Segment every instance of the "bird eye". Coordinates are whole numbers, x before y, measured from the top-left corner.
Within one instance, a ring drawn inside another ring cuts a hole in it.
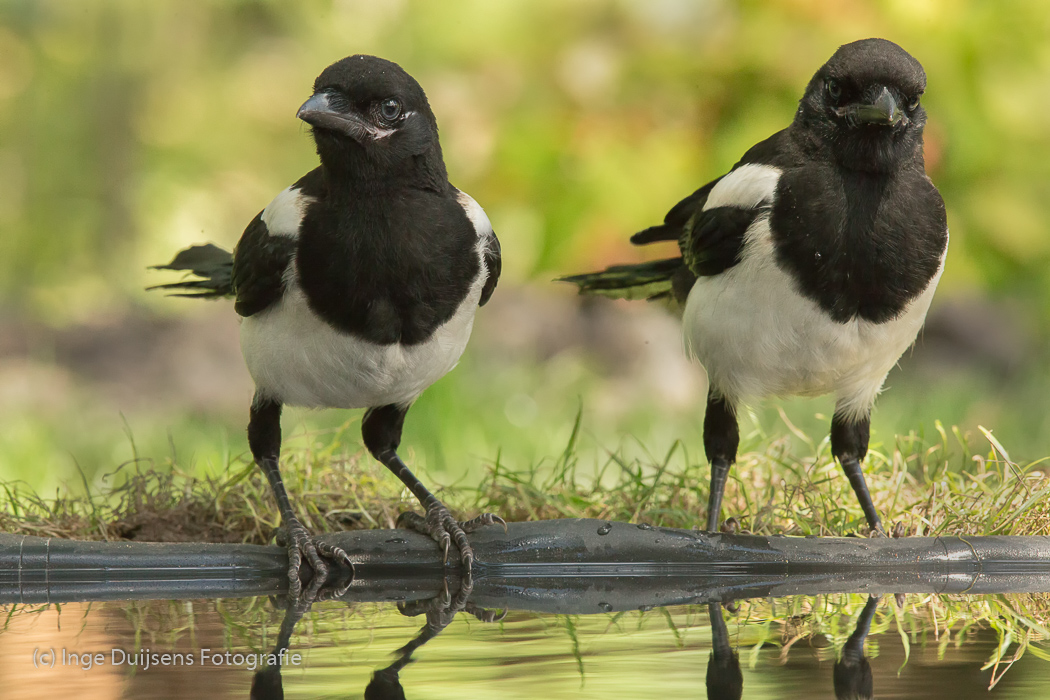
[[[838,100],[841,96],[842,90],[838,82],[832,79],[828,79],[826,83],[826,89],[829,96],[834,100]]]
[[[920,103],[921,95],[916,95],[907,106],[909,111],[914,110],[918,107]]]
[[[391,122],[397,119],[402,113],[402,105],[397,99],[389,98],[381,103],[380,108],[380,113],[383,119],[388,122]]]

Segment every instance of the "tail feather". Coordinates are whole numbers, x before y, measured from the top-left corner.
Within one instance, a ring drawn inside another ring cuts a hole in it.
[[[212,244],[196,245],[179,252],[172,261],[164,265],[151,266],[149,269],[183,271],[200,279],[188,279],[178,282],[151,286],[146,289],[178,290],[170,292],[169,296],[208,298],[233,297],[234,293],[232,278],[233,253]]]
[[[679,257],[629,265],[612,266],[603,271],[563,277],[559,281],[569,282],[577,285],[581,294],[592,294],[612,298],[633,300],[642,299],[663,299],[673,295],[673,280],[676,274],[683,266],[683,259]]]
[[[632,235],[630,239],[631,243],[635,245],[643,245],[656,242],[665,241],[678,241],[681,233],[680,227],[662,224],[645,229]]]

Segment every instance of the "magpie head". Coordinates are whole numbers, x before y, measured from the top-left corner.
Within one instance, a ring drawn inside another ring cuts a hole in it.
[[[926,76],[921,64],[899,46],[887,40],[874,38],[854,42],[840,47],[812,78],[800,103],[796,120],[810,135],[829,147],[838,164],[847,169],[888,174],[917,156],[921,159],[922,133],[927,118],[920,100],[926,86]]]
[[[329,169],[373,176],[398,170],[414,160],[430,161],[431,167],[443,170],[436,120],[421,86],[397,64],[374,56],[356,55],[341,60],[327,67],[315,81],[313,94],[299,109],[297,117],[311,125],[321,162]]]

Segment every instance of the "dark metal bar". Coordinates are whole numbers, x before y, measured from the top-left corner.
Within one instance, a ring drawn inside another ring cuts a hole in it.
[[[100,600],[210,598],[278,594],[286,589],[287,554],[282,548],[268,546],[194,543],[87,542],[0,534],[0,603],[32,603]]]
[[[477,557],[473,601],[479,605],[560,612],[596,612],[683,603],[702,603],[748,597],[848,592],[866,593],[909,592],[977,593],[1050,591],[1050,537],[957,537],[888,539],[768,537],[718,534],[584,519],[511,523],[507,533],[488,527],[470,536]],[[99,600],[233,597],[285,593],[286,552],[280,547],[249,545],[87,542],[0,535],[0,603]],[[344,599],[370,601],[426,599],[442,589],[444,577],[457,573],[458,557],[442,566],[442,553],[430,538],[407,530],[362,530],[324,534],[324,540],[347,551],[355,563],[356,579]]]

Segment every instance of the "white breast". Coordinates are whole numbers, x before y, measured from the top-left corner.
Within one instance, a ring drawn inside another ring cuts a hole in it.
[[[294,261],[287,271],[287,288],[283,298],[269,309],[241,320],[241,345],[246,364],[258,390],[263,394],[289,405],[309,407],[360,408],[411,403],[429,386],[455,367],[467,345],[487,273],[483,254],[489,237],[479,236],[476,249],[480,262],[480,269],[467,294],[452,316],[424,342],[413,346],[375,344],[335,329],[313,313],[296,279]],[[273,213],[267,224],[271,231],[297,230],[307,198],[290,188],[281,193],[267,209]],[[475,202],[476,212],[488,223],[483,211]]]
[[[482,285],[477,280],[450,320],[438,328],[427,341],[413,346],[375,344],[334,329],[312,312],[301,289],[295,284],[273,308],[244,319],[241,325],[241,343],[245,361],[259,391],[288,405],[312,407],[357,408],[411,403],[429,386],[456,366],[469,339]]]
[[[767,214],[763,214],[747,230],[741,262],[719,275],[699,278],[689,293],[683,318],[686,347],[704,366],[713,389],[730,399],[746,401],[773,395],[795,395],[812,396],[834,393],[839,401],[839,409],[854,418],[867,414],[887,374],[917,336],[931,302],[944,262],[923,293],[910,302],[898,318],[880,324],[857,319],[841,324],[834,321],[815,302],[801,295],[793,279],[775,263],[775,252]]]

